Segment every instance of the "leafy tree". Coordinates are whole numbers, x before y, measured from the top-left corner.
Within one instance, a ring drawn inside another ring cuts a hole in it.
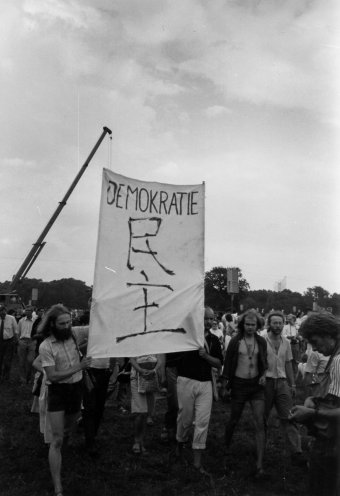
[[[87,309],[87,303],[92,289],[82,281],[70,278],[45,282],[40,279],[33,279],[25,278],[17,284],[17,292],[23,302],[26,304],[32,299],[32,289],[34,288],[38,289],[38,301],[36,302],[37,306],[45,307],[49,307],[54,304],[58,303],[62,303],[70,308]],[[8,281],[0,284],[0,290],[6,291],[9,286],[9,282]]]
[[[216,309],[225,311],[229,307],[231,306],[231,296],[227,290],[227,268],[221,266],[217,266],[206,272],[205,277],[205,301],[206,305],[209,305]],[[246,294],[250,287],[248,281],[243,277],[241,269],[237,268],[238,272],[239,289],[239,293],[235,295],[235,305],[239,306],[239,300]]]

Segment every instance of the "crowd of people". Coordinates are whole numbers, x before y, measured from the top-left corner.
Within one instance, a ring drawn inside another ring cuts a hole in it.
[[[32,371],[36,371],[33,389],[35,397],[31,410],[40,412],[40,428],[49,447],[48,457],[55,495],[63,496],[61,473],[63,444],[72,442],[72,434],[80,421],[83,426],[85,440],[84,448],[91,457],[97,454],[96,438],[112,383],[118,384],[117,404],[121,394],[129,394],[134,426],[133,453],[142,456],[148,451],[145,445],[146,428],[152,421],[156,396],[161,391],[166,394],[167,406],[161,433],[162,440],[175,444],[175,457],[181,463],[184,447],[191,443],[193,468],[201,476],[210,476],[203,463],[213,402],[219,398],[231,404],[225,426],[224,438],[225,450],[229,450],[246,403],[249,403],[254,426],[256,457],[253,476],[258,480],[265,477],[266,442],[270,413],[275,407],[291,457],[292,463],[301,467],[309,467],[311,495],[330,496],[340,495],[339,445],[338,426],[340,419],[340,326],[333,314],[309,311],[303,318],[273,310],[266,316],[254,308],[239,316],[230,313],[220,314],[207,307],[204,316],[204,339],[202,347],[191,351],[117,359],[113,357],[93,359],[86,354],[89,325],[73,326],[71,312],[59,303],[46,311],[28,306],[19,322],[0,304],[0,382],[9,381],[14,354],[18,356],[20,380],[22,384],[32,384]],[[309,454],[302,452],[299,424],[305,425],[313,440]],[[295,405],[297,383],[306,393],[303,405]]]

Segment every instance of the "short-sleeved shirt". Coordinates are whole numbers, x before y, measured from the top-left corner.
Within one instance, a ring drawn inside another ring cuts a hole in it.
[[[286,378],[286,363],[293,359],[290,343],[288,339],[281,335],[280,340],[280,345],[277,353],[276,354],[275,349],[270,339],[268,333],[263,335],[267,342],[267,353],[268,367],[266,377],[277,378]]]
[[[19,339],[27,338],[31,338],[31,334],[34,320],[33,318],[29,319],[26,317],[24,317],[19,321],[17,330],[19,337]]]
[[[80,363],[80,358],[78,349],[74,339],[70,338],[64,341],[56,340],[55,336],[49,336],[40,344],[39,351],[41,358],[42,367],[55,366],[55,371],[65,371],[75,365]],[[74,383],[80,381],[82,378],[82,371],[79,371],[71,376],[61,380],[57,383]],[[51,383],[46,380],[47,385]]]
[[[17,323],[15,317],[7,314],[5,315],[4,324],[4,328],[3,339],[6,340],[13,338],[17,332]],[[0,325],[2,319],[0,317]]]
[[[200,357],[198,350],[183,352],[182,358],[179,362],[178,367],[178,376],[186,377],[192,379],[202,382],[211,381],[211,369],[212,367],[204,358]],[[217,337],[211,334],[207,334],[206,339],[209,349],[209,355],[219,359],[222,365],[223,359],[220,343]]]

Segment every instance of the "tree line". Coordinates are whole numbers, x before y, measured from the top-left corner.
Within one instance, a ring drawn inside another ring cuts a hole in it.
[[[251,290],[248,282],[243,276],[241,269],[238,268],[239,282],[239,293],[233,296],[233,302],[231,296],[227,290],[227,268],[219,266],[213,268],[205,273],[205,304],[211,306],[216,310],[224,312],[231,309],[232,305],[234,311],[244,311],[250,308],[258,308],[261,312],[263,309],[266,313],[273,309],[283,310],[287,313],[301,311],[306,312],[307,309],[315,307],[327,309],[332,308],[333,314],[340,315],[340,294],[336,293],[331,294],[330,292],[320,286],[315,286],[307,289],[302,293],[292,291],[288,289],[278,292],[264,289],[258,290]]]
[[[332,308],[334,315],[340,315],[340,294],[334,293],[332,294],[320,286],[315,286],[307,289],[303,294],[286,289],[280,292],[265,289],[257,290],[251,290],[250,285],[238,267],[239,283],[239,293],[233,296],[233,300],[227,289],[227,267],[217,266],[206,272],[204,282],[205,304],[210,306],[219,311],[224,312],[231,309],[240,312],[254,307],[267,312],[274,308],[283,310],[287,313],[291,312],[304,311],[316,305],[321,308]],[[63,303],[71,308],[86,309],[93,289],[82,281],[72,278],[65,278],[47,282],[40,279],[26,278],[18,283],[17,291],[23,303],[28,304],[32,299],[32,288],[38,289],[38,300],[33,304],[46,308],[56,303]],[[10,284],[9,280],[0,284],[0,292],[6,292]]]

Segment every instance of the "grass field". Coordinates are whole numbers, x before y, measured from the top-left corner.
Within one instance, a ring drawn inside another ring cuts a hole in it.
[[[144,455],[133,455],[131,449],[133,440],[131,415],[120,414],[115,407],[114,397],[110,397],[107,403],[98,440],[101,455],[94,459],[83,453],[83,435],[80,429],[77,434],[76,447],[63,447],[63,470],[64,496],[209,496],[280,496],[294,494],[301,496],[307,495],[306,489],[307,471],[291,465],[290,458],[285,451],[285,446],[275,416],[271,419],[265,459],[266,480],[256,482],[252,475],[254,464],[254,441],[253,430],[248,407],[235,434],[230,452],[226,456],[223,444],[224,423],[229,413],[229,404],[221,402],[214,403],[206,453],[204,459],[205,466],[212,474],[211,478],[198,475],[191,467],[191,448],[185,449],[185,464],[179,465],[172,453],[174,447],[160,441],[161,424],[166,405],[165,397],[160,397],[157,402],[154,425],[148,428],[145,444],[149,452]],[[53,494],[47,459],[48,449],[40,435],[38,415],[30,413],[32,398],[30,387],[19,385],[15,362],[12,381],[0,385],[0,496],[47,496]],[[305,446],[308,439],[303,438]]]

